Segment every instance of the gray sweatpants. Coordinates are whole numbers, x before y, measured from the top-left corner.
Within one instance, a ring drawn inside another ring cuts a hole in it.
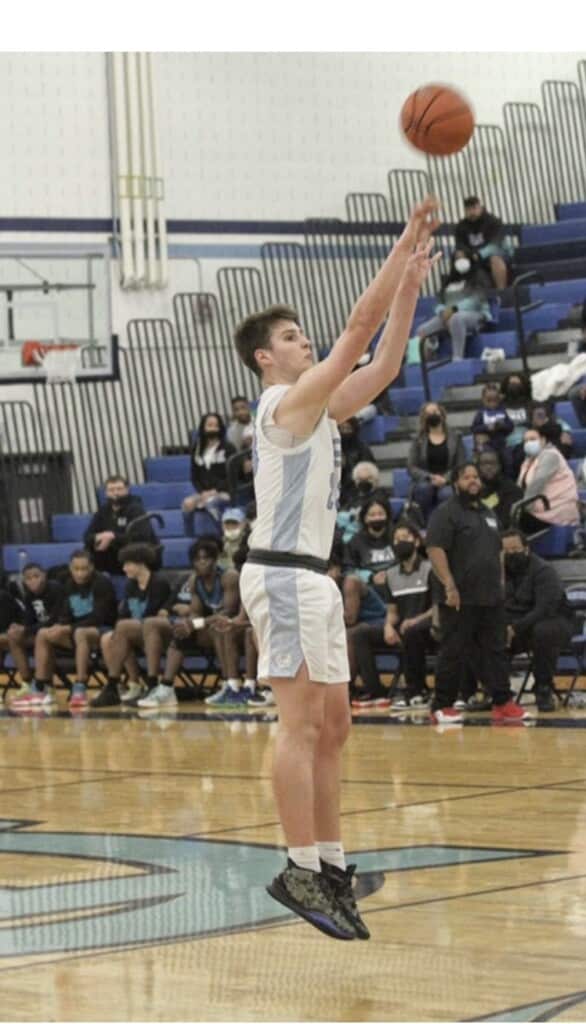
[[[438,314],[417,327],[417,334],[421,337],[426,337],[444,330],[448,331],[452,340],[452,349],[453,359],[460,360],[464,358],[464,354],[467,331],[477,329],[484,319],[481,313],[463,311],[454,313],[446,325]]]

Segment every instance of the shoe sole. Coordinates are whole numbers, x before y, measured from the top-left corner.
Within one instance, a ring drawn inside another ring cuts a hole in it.
[[[292,899],[282,885],[275,879],[266,889],[267,893],[274,899],[323,933],[335,939],[346,941],[353,941],[356,937],[356,933],[343,933],[336,924],[324,914],[318,911],[309,911]]]
[[[143,710],[150,710],[168,708],[176,708],[178,705],[178,701],[174,701],[172,702],[168,701],[159,703],[160,702],[152,703],[146,703],[139,701],[137,707]]]

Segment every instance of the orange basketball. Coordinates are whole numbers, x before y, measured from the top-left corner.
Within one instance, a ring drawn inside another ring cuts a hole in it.
[[[406,100],[401,110],[400,121],[401,128],[408,141],[417,149],[433,156],[447,156],[458,152],[469,142],[474,129],[474,116],[472,108],[465,97],[453,88],[439,84],[429,84],[414,91]]]

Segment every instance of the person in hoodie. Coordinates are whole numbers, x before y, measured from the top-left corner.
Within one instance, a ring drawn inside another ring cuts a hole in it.
[[[92,554],[96,570],[100,572],[107,572],[114,575],[120,573],[119,553],[123,545],[129,542],[128,529],[134,521],[146,514],[142,500],[138,497],[130,494],[128,482],[125,477],[115,474],[107,478],[104,485],[106,500],[99,508],[84,535],[84,545]],[[156,538],[149,520],[136,525],[131,531],[132,542],[156,543]]]
[[[74,651],[76,678],[70,697],[73,706],[86,703],[85,697],[89,675],[91,653],[99,647],[101,634],[112,627],[116,619],[117,611],[116,595],[111,579],[96,571],[91,553],[80,548],[72,553],[69,564],[69,577],[66,581],[62,603],[53,625],[41,627],[36,634],[34,651],[35,677],[29,693],[18,699],[21,707],[45,706],[53,703],[55,698],[50,689],[54,673],[55,657],[59,651]]]
[[[6,623],[6,631],[0,634],[0,651],[9,651],[23,684],[17,694],[18,698],[29,692],[33,674],[29,662],[29,653],[34,648],[35,638],[40,628],[49,626],[54,623],[63,600],[64,593],[63,588],[58,582],[48,580],[46,571],[38,564],[31,562],[24,566],[22,574],[22,590],[20,594],[10,593],[11,608],[10,621]]]
[[[149,617],[156,616],[169,598],[171,591],[168,581],[155,571],[158,556],[152,546],[139,543],[128,545],[121,550],[119,558],[124,573],[128,580],[119,613],[119,617],[114,629],[101,635],[100,645],[108,672],[108,682],[91,703],[91,707],[108,707],[120,704],[120,676],[123,666],[127,665],[130,678],[130,687],[137,683],[139,672],[135,653],[145,651],[145,639],[144,622]],[[147,656],[147,682],[150,691],[156,689],[159,666],[158,662],[152,662]]]
[[[501,290],[507,287],[508,271],[503,243],[503,225],[499,218],[485,209],[479,197],[471,195],[464,200],[464,218],[457,223],[455,233],[456,249],[473,262],[482,266],[489,271],[495,288]]]

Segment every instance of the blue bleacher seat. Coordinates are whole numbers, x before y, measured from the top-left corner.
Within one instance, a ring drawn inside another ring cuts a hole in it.
[[[4,571],[11,573],[18,572],[21,566],[21,561],[19,557],[19,552],[26,552],[26,561],[38,563],[45,570],[68,562],[73,552],[80,547],[80,543],[76,541],[65,543],[9,544],[2,547]]]
[[[547,282],[545,285],[533,284],[529,286],[529,292],[531,301],[540,300],[545,303],[560,302],[568,302],[572,303],[582,301],[586,296],[586,279],[581,278],[577,279]]]
[[[572,435],[574,442],[573,454],[576,459],[580,459],[586,456],[586,429],[580,428],[581,429],[572,430]]]
[[[401,515],[405,502],[403,498],[395,497],[391,498],[389,503],[390,505],[393,519],[397,519]],[[396,469],[394,472],[397,473]]]
[[[586,218],[577,218],[575,219],[566,219],[552,224],[523,226],[521,233],[521,245],[546,245],[551,243],[576,239],[586,239]]]
[[[531,550],[540,557],[547,558],[564,557],[572,547],[575,527],[571,526],[554,526],[549,527],[546,534],[541,535],[534,541],[530,542]]]
[[[409,415],[415,415],[419,413],[420,406],[425,401],[423,387],[408,387],[398,388],[396,387],[390,390],[390,397],[394,408],[399,416]]]
[[[378,415],[360,427],[360,439],[367,444],[372,444],[383,443],[386,439],[389,433],[398,428],[399,424],[399,416]]]
[[[190,477],[190,460],[188,455],[171,455],[144,459],[144,467],[145,477],[147,482],[182,482],[189,481]]]
[[[576,415],[574,408],[571,401],[556,401],[555,406],[555,413],[557,417],[566,421],[574,431],[581,429],[581,426]]]
[[[548,302],[537,308],[523,314],[523,324],[526,332],[533,331],[555,329],[559,323],[567,314],[571,305],[570,301],[564,302]],[[515,330],[515,312],[513,308],[502,309],[499,324],[499,330]]]
[[[76,541],[83,547],[83,537],[92,519],[92,515],[76,514],[57,514],[52,516],[51,521],[51,529],[52,537],[54,542],[61,542]]]
[[[139,485],[133,485],[129,488],[131,493],[141,498],[147,511],[151,511],[163,509],[179,509],[184,498],[194,493],[193,485],[189,482],[168,482],[166,483],[147,483]],[[105,500],[103,488],[97,488],[97,500],[101,505]]]
[[[403,498],[407,497],[410,484],[413,482],[406,468],[393,468],[393,492],[394,498]]]
[[[180,510],[162,509],[158,511],[164,521],[163,527],[160,527],[158,523],[153,520],[153,527],[156,534],[159,538],[180,538],[185,536],[185,525],[183,513]]]
[[[451,362],[430,371],[430,382],[440,390],[444,387],[455,385],[469,385],[474,383],[475,376],[483,372],[483,362],[479,359],[467,359],[461,361]],[[411,365],[404,370],[406,387],[422,387],[422,370],[420,365]]]
[[[556,204],[556,216],[559,221],[578,219],[582,218],[586,218],[586,202],[571,202],[569,203],[564,203]]]
[[[470,339],[467,344],[467,354],[469,358],[480,358],[485,348],[502,348],[508,358],[517,356],[518,352],[518,339],[515,331],[509,331],[487,332],[483,331]]]
[[[164,541],[162,564],[164,568],[190,568],[188,553],[190,547],[193,542],[193,538],[185,538],[181,539],[172,539]]]

